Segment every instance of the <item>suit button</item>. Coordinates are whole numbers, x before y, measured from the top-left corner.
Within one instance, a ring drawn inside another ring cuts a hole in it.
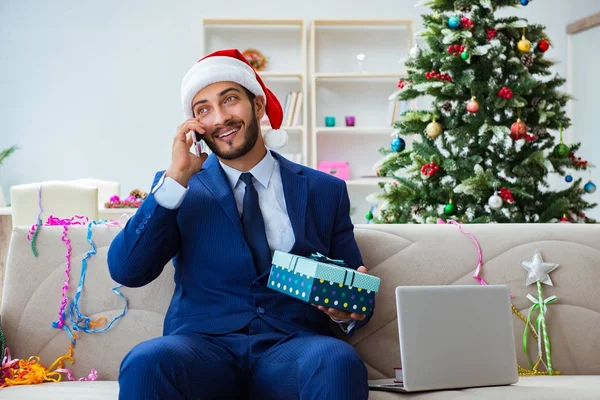
[[[138,230],[137,228],[135,232],[137,232],[135,233],[139,235],[141,232],[142,231],[138,228]]]
[[[149,211],[146,215],[146,219],[149,219],[152,215]]]
[[[257,307],[256,310],[259,314],[263,314],[265,313],[265,309],[261,307]]]

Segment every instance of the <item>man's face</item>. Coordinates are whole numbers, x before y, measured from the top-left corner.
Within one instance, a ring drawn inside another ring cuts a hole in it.
[[[192,110],[194,115],[206,129],[203,138],[212,152],[220,158],[230,160],[239,158],[251,151],[259,139],[259,128],[258,121],[264,112],[264,102],[260,96],[251,101],[243,87],[235,83],[229,82],[220,82],[209,85],[196,94],[192,101]]]

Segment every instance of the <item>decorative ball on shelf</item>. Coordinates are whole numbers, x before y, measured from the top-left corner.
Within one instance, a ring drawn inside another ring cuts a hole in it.
[[[406,146],[406,144],[404,140],[402,138],[398,137],[394,137],[391,142],[391,149],[396,152],[400,152],[404,150]]]
[[[409,51],[409,55],[413,58],[417,58],[421,57],[422,53],[422,51],[418,44],[414,44],[416,45]]]
[[[462,52],[460,56],[461,56],[461,59],[466,60],[467,60],[470,56],[469,52],[465,50],[465,51]]]
[[[268,63],[267,59],[259,50],[252,48],[248,48],[242,52],[242,53],[246,59],[256,71],[263,71]]]
[[[365,215],[365,217],[367,221],[371,221],[374,217],[371,211],[369,210]]]
[[[591,181],[590,181],[584,185],[584,191],[589,194],[591,194],[595,192],[596,190],[596,185]]]
[[[434,139],[441,135],[443,131],[443,129],[442,125],[434,120],[426,126],[426,135]]]
[[[451,216],[455,214],[456,212],[456,207],[452,202],[450,199],[449,203],[446,204],[444,208],[444,214]]]
[[[528,5],[529,1],[530,0],[520,0],[521,5],[526,6]]]
[[[529,52],[531,49],[531,42],[524,37],[526,36],[523,36],[521,40],[518,42],[517,46],[518,50],[522,53],[529,53]]]
[[[569,147],[565,144],[561,142],[561,143],[555,146],[554,151],[554,155],[561,158],[565,158],[569,155],[570,151]]]
[[[455,15],[451,17],[450,17],[448,21],[448,26],[452,29],[456,29],[460,27],[461,25],[461,20],[459,16]]]
[[[525,137],[527,133],[527,129],[528,129],[527,125],[522,121],[521,122],[520,117],[516,122],[512,124],[510,137],[514,140],[519,140]]]
[[[479,111],[480,107],[480,106],[475,97],[474,95],[468,103],[467,102],[466,108],[469,113],[475,113]]]
[[[568,183],[572,182],[573,181],[573,177],[570,175],[566,175],[565,177],[565,181]]]
[[[145,192],[139,189],[135,189],[130,192],[130,196],[132,196],[138,199],[146,199],[148,194]]]
[[[488,203],[489,207],[493,210],[497,210],[501,208],[503,204],[504,201],[503,201],[502,197],[499,196],[497,191],[495,191],[495,193],[488,199]]]
[[[549,44],[548,40],[544,39],[540,41],[537,46],[537,49],[542,52],[546,52],[549,48],[550,44]]]

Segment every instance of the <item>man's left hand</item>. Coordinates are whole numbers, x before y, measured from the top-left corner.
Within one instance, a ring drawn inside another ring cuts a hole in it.
[[[352,313],[341,310],[334,308],[327,307],[320,305],[312,304],[312,305],[325,313],[330,317],[338,321],[348,322],[352,320],[362,320],[366,318],[365,314],[356,313]],[[367,269],[363,266],[362,266],[357,269],[357,271],[363,273],[367,273]]]

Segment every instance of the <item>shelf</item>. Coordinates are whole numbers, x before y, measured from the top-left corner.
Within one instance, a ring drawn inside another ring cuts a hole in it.
[[[390,135],[394,129],[393,127],[363,127],[357,126],[351,127],[342,126],[338,127],[316,127],[316,134],[355,134],[378,135]]]
[[[303,74],[301,73],[283,73],[267,71],[259,71],[258,74],[261,78],[266,79],[298,79],[302,80],[303,78]]]
[[[406,72],[401,71],[396,73],[315,73],[314,75],[317,80],[347,80],[351,79],[353,80],[360,79],[358,80],[369,79],[399,79],[407,76]]]
[[[354,19],[320,19],[313,22],[315,26],[395,26],[411,26],[414,22],[413,20],[395,19],[385,20],[387,19],[362,19],[358,20]]]
[[[233,18],[221,19],[212,19],[203,19],[203,24],[207,26],[240,25],[260,26],[269,25],[283,25],[302,26],[304,22],[303,20],[293,19],[237,19]]]
[[[351,180],[346,181],[347,186],[373,186],[377,187],[379,182],[391,182],[395,179],[388,177],[368,177],[366,178],[362,178]]]

